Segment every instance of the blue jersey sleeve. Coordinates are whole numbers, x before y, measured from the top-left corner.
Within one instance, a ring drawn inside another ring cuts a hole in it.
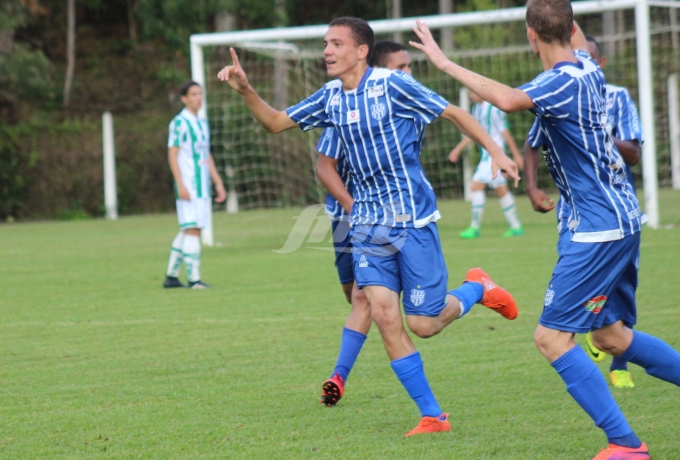
[[[303,131],[308,131],[312,129],[321,127],[324,128],[333,126],[326,111],[326,102],[327,92],[325,86],[311,96],[297,104],[290,107],[286,110],[287,115],[300,126]]]
[[[388,78],[388,94],[394,115],[399,117],[416,119],[428,124],[441,115],[448,104],[446,100],[433,91],[426,87],[416,80],[410,75],[400,71],[396,71]]]
[[[333,159],[339,160],[343,154],[343,148],[338,134],[335,128],[325,128],[316,148],[319,153]]]
[[[641,142],[643,140],[640,122],[636,106],[628,91],[624,89],[616,93],[611,110],[613,123],[612,135],[618,139],[628,141],[637,140]]]
[[[544,143],[543,134],[540,128],[540,124],[537,117],[534,121],[529,131],[527,139],[530,147],[535,149],[540,147]]]
[[[553,123],[570,116],[570,103],[575,99],[575,94],[578,90],[576,80],[569,75],[553,70],[549,70],[540,74],[532,81],[518,88],[523,91],[529,96],[536,107],[530,111],[539,117],[550,117]]]

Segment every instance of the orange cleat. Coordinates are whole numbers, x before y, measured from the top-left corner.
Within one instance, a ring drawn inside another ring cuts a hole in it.
[[[607,449],[603,449],[593,460],[648,460],[651,458],[649,454],[648,449],[645,443],[642,443],[639,448],[633,448],[610,444]]]
[[[337,372],[325,382],[322,388],[322,395],[320,403],[330,407],[334,406],[343,397],[345,381]]]
[[[416,427],[404,435],[409,436],[420,434],[451,431],[451,427],[448,418],[449,413],[445,413],[437,417],[424,416]]]
[[[480,303],[486,307],[494,310],[509,320],[514,320],[518,315],[518,308],[511,294],[493,282],[487,274],[480,268],[473,268],[467,272],[465,282],[475,282],[479,283],[483,286],[484,292],[483,297]]]

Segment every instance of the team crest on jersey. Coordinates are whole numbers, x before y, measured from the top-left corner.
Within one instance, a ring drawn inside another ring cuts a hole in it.
[[[381,120],[386,114],[386,110],[385,105],[381,103],[379,103],[371,105],[371,115],[374,119],[378,120]]]
[[[384,95],[384,88],[381,84],[380,86],[373,86],[368,88],[368,97],[371,98],[375,98],[380,97]]]
[[[595,314],[599,313],[602,309],[607,300],[607,297],[603,295],[599,296],[596,296],[584,304],[585,310],[591,312]]]
[[[423,290],[416,289],[412,289],[410,299],[413,305],[417,307],[423,304],[423,303],[425,299],[425,291]]]
[[[368,266],[368,262],[364,255],[362,255],[359,262],[359,267],[362,268],[367,268]]]
[[[544,300],[544,305],[545,307],[549,306],[552,302],[554,297],[555,292],[551,289],[547,289]]]

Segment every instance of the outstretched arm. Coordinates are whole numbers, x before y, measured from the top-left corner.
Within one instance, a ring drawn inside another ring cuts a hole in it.
[[[525,166],[526,192],[535,211],[543,213],[546,213],[555,208],[554,202],[546,193],[537,188],[537,179],[538,167],[540,156],[540,152],[538,148],[532,148],[527,138],[523,147]]]
[[[454,124],[461,132],[488,151],[492,159],[492,167],[493,177],[495,178],[500,170],[506,172],[511,178],[515,180],[515,186],[517,186],[520,179],[517,166],[513,161],[508,158],[500,147],[474,118],[472,115],[458,107],[449,104],[445,109],[440,116]]]
[[[448,60],[435,41],[426,23],[416,20],[417,27],[412,28],[422,43],[410,41],[411,45],[425,53],[432,63],[440,70],[446,73],[488,102],[503,111],[509,113],[526,110],[536,106],[524,91],[505,85],[468,70]]]
[[[350,195],[336,169],[338,160],[329,157],[323,154],[319,154],[317,159],[316,168],[317,176],[322,185],[340,204],[347,213],[351,215],[351,210],[354,202],[353,197]]]
[[[230,87],[237,91],[240,95],[250,111],[267,132],[274,133],[278,133],[298,126],[284,111],[279,111],[273,108],[265,102],[249,84],[246,74],[239,62],[238,57],[234,49],[230,47],[230,51],[234,65],[224,67],[218,74],[217,78],[222,81],[226,81]]]

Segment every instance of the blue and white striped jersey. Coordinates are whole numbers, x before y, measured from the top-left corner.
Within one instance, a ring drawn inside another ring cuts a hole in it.
[[[403,72],[368,68],[356,90],[344,91],[339,80],[331,81],[309,98],[287,109],[287,114],[305,131],[318,127],[335,129],[339,136],[354,182],[355,203],[351,217],[353,224],[375,224],[404,227],[422,227],[440,218],[433,189],[426,177],[419,161],[419,157],[424,127],[440,115],[448,105],[447,101]]]
[[[643,137],[639,118],[637,108],[627,89],[623,87],[610,84],[606,84],[606,103],[608,122],[611,130],[610,134],[615,138],[626,141],[630,141],[637,140],[641,146],[643,143]],[[635,187],[634,179],[629,165],[625,163],[626,173],[631,184]]]
[[[605,78],[599,66],[584,51],[575,51],[578,63],[564,62],[541,74],[532,81],[520,87],[532,100],[536,107],[530,110],[536,115],[548,153],[546,161],[564,202],[571,207],[568,226],[572,233],[572,240],[578,242],[603,242],[617,240],[640,231],[643,223],[643,215],[633,188],[628,180],[624,163],[609,133],[606,106]]]
[[[337,171],[345,186],[350,195],[353,195],[354,185],[349,166],[347,163],[343,149],[338,134],[334,128],[325,128],[316,148],[319,153],[331,158],[337,160]],[[345,221],[349,222],[350,217],[337,200],[328,192],[326,199],[326,213],[332,220]]]

